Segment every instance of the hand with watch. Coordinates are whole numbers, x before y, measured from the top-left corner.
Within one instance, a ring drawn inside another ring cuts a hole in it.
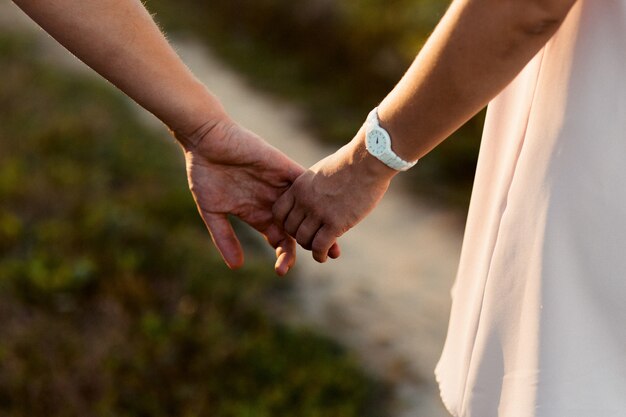
[[[339,237],[359,222],[371,212],[385,194],[391,180],[398,172],[410,169],[418,161],[406,162],[393,151],[391,136],[380,124],[376,107],[369,115],[364,125],[353,140],[333,154],[320,161],[299,177],[293,184],[276,202],[273,209],[275,221],[305,249],[312,250],[314,259],[320,262],[325,262],[329,250]]]

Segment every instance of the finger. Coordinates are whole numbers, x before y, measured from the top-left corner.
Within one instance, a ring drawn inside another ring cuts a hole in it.
[[[336,259],[340,257],[341,253],[341,250],[339,245],[335,242],[330,248],[328,252],[328,256],[332,259]]]
[[[284,231],[274,224],[272,224],[263,232],[269,244],[276,249],[276,256],[277,260],[275,264],[275,271],[280,276],[284,276],[295,263],[296,257],[296,244],[294,239],[287,235]]]
[[[213,214],[202,211],[201,215],[208,229],[214,243],[228,267],[232,269],[236,269],[242,266],[244,261],[243,252],[241,245],[226,215],[222,214]]]
[[[295,199],[292,190],[288,190],[282,194],[274,204],[272,210],[275,223],[282,228],[283,227],[288,216],[295,204]]]
[[[301,223],[296,233],[296,240],[299,245],[303,248],[307,250],[311,250],[311,244],[318,231],[322,225],[320,220],[312,216],[307,216]]]
[[[294,239],[289,236],[285,236],[285,238],[276,249],[277,260],[275,264],[275,270],[278,276],[282,276],[286,275],[288,271],[292,268],[295,263],[296,259],[296,243]]]
[[[326,262],[328,256],[331,255],[335,257],[339,257],[339,248],[336,243],[337,235],[331,227],[327,225],[323,225],[317,232],[313,240],[311,245],[314,259],[318,262],[322,263]],[[334,247],[333,251],[330,250]]]
[[[290,236],[295,237],[298,230],[301,224],[305,218],[305,212],[296,207],[294,207],[289,213],[285,221],[284,225],[284,229]]]

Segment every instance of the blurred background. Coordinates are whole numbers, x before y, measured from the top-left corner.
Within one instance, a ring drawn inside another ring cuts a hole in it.
[[[188,192],[181,153],[160,124],[60,48],[7,0],[0,0],[0,243],[0,415],[12,416],[198,416],[253,417],[445,416],[432,373],[446,334],[450,291],[457,265],[464,222],[484,115],[477,116],[394,185],[375,213],[342,239],[343,257],[332,263],[318,266],[302,250],[297,269],[284,281],[272,276],[272,254],[244,227],[237,225],[246,246],[247,266],[238,272],[228,271],[213,248]],[[351,139],[368,113],[397,82],[447,7],[447,0],[269,0],[249,1],[149,0],[146,4],[192,71],[215,92],[235,119],[255,131],[302,164],[308,166]]]

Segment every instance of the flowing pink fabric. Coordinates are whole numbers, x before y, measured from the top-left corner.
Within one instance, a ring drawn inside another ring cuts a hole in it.
[[[626,0],[579,0],[557,33],[500,95],[490,103],[482,143],[457,280],[452,292],[453,304],[447,339],[436,373],[445,405],[455,417],[626,417]]]

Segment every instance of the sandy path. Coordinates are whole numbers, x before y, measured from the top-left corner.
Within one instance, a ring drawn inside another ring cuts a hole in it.
[[[460,251],[461,235],[458,218],[452,212],[419,204],[405,195],[396,183],[374,213],[341,240],[343,252],[341,259],[325,265],[315,264],[304,250],[300,254],[298,273],[295,278],[301,318],[339,340],[358,353],[365,365],[376,374],[394,383],[395,391],[394,416],[449,417],[440,404],[432,372],[439,355],[445,334],[449,308],[449,292],[456,269]],[[301,114],[288,103],[254,90],[237,74],[220,63],[205,46],[193,41],[178,40],[174,43],[181,56],[194,72],[222,101],[232,116],[304,165],[309,166],[333,150],[319,145],[313,136],[300,127]],[[0,27],[32,31],[36,28],[9,2],[3,0],[0,4]],[[41,37],[48,58],[70,69],[82,71],[86,68],[48,38]],[[152,116],[140,111],[141,119],[154,122]]]
[[[453,213],[418,204],[403,193],[399,186],[394,186],[371,216],[341,239],[343,253],[340,260],[324,265],[316,264],[305,251],[300,252],[297,282],[299,300],[307,319],[360,353],[367,366],[378,374],[397,383],[397,416],[449,416],[441,407],[432,374],[445,336],[449,307],[449,292],[458,262],[461,238],[458,219]],[[239,76],[220,64],[203,45],[178,40],[177,47],[184,60],[211,90],[217,94],[233,117],[268,140],[303,165],[308,166],[332,152],[332,148],[325,148],[300,126],[301,115],[285,102],[260,93],[249,87]]]

